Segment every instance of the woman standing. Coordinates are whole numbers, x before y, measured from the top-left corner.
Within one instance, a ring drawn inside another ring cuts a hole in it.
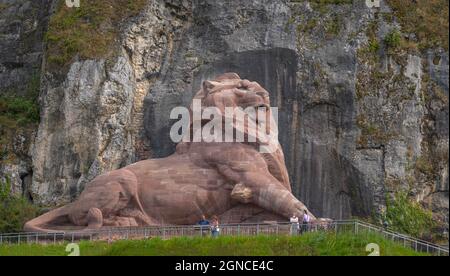
[[[303,217],[302,222],[302,233],[306,232],[310,230],[309,227],[310,219],[311,219],[309,215],[307,210],[305,208]]]
[[[220,231],[218,218],[217,216],[213,216],[212,219],[211,229],[211,233],[212,237],[217,237],[219,235],[219,231]]]
[[[299,230],[299,220],[297,216],[295,215],[297,214],[293,214],[291,218],[290,217],[291,229],[291,235],[297,235]]]

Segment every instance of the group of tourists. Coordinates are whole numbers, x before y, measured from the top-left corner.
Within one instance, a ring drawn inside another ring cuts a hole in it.
[[[212,237],[217,237],[219,234],[220,230],[219,225],[219,221],[217,216],[213,216],[211,219],[211,222],[206,219],[205,215],[202,215],[202,217],[200,221],[197,224],[201,226],[202,228],[201,230],[203,234],[204,227],[206,229],[210,228],[209,229]]]
[[[310,215],[309,215],[307,210],[305,208],[304,213],[302,218],[301,225],[299,218],[294,213],[290,219],[291,227],[291,235],[296,235],[300,233],[307,232],[309,227],[309,222],[310,224],[311,219]]]
[[[291,235],[296,235],[300,233],[307,232],[309,227],[309,224],[311,220],[311,216],[309,215],[307,210],[305,210],[300,224],[300,219],[294,213],[290,219],[291,227]],[[201,227],[202,235],[204,232],[204,230],[209,230],[212,237],[216,237],[219,236],[220,229],[219,226],[219,221],[217,216],[212,216],[211,221],[207,220],[205,215],[202,215],[201,220],[196,224]]]

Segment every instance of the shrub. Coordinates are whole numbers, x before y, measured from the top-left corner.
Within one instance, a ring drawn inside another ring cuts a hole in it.
[[[25,199],[25,198],[12,195],[11,192],[10,180],[7,178],[5,182],[0,184],[0,233],[7,233],[18,232],[22,231],[25,222],[35,217],[39,214],[39,208],[35,206]]]
[[[376,40],[370,40],[368,46],[368,51],[372,53],[376,53],[380,49],[380,45],[378,41]]]
[[[395,49],[399,47],[401,43],[401,35],[399,31],[397,30],[392,30],[392,31],[388,33],[384,39],[384,41],[387,47],[390,48]]]
[[[24,125],[39,122],[39,108],[35,101],[26,97],[22,97],[18,96],[12,97],[5,96],[0,98],[0,110],[2,114],[1,117],[14,121],[19,125]]]
[[[385,213],[383,215],[393,230],[417,237],[421,237],[430,232],[434,226],[434,222],[430,211],[426,210],[418,203],[410,200],[407,192],[397,192],[392,199],[388,197],[386,202],[387,204]]]

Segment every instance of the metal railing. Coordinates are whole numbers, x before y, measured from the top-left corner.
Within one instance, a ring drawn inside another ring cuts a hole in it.
[[[437,245],[430,242],[415,238],[409,236],[404,234],[399,233],[377,226],[364,222],[359,221],[355,221],[355,233],[358,234],[362,231],[365,231],[369,233],[376,233],[381,235],[385,238],[393,241],[405,247],[410,248],[417,252],[425,252],[433,255],[442,256],[449,256],[449,251],[448,247]]]
[[[385,229],[368,223],[355,220],[340,220],[338,221],[316,222],[305,225],[300,225],[298,232],[293,228],[291,223],[284,222],[251,224],[246,223],[242,224],[226,224],[220,225],[220,235],[233,236],[279,235],[295,235],[299,233],[322,231],[320,232],[353,233],[357,234],[372,233],[376,233],[399,244],[412,249],[418,252],[425,252],[433,255],[444,256],[449,255],[448,248]],[[44,244],[53,244],[71,242],[78,242],[83,240],[94,241],[134,240],[158,237],[164,239],[183,236],[187,237],[202,236],[210,236],[210,226],[190,225],[184,225],[182,226],[153,226],[145,227],[105,228],[97,230],[72,231],[45,233],[20,233],[0,234],[0,245],[5,244],[37,243]]]

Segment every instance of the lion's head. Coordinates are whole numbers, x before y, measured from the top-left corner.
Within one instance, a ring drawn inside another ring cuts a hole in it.
[[[236,73],[227,73],[217,77],[213,80],[204,81],[200,90],[195,96],[193,100],[200,100],[202,109],[210,107],[216,107],[225,119],[226,115],[225,108],[236,108],[239,110],[249,111],[254,110],[253,114],[246,114],[244,121],[235,115],[231,121],[232,127],[236,133],[241,131],[247,140],[249,136],[255,135],[255,143],[248,143],[257,147],[266,161],[268,168],[272,175],[280,181],[286,188],[291,189],[282,149],[278,141],[278,135],[277,126],[271,110],[269,93],[256,82],[241,79]],[[202,119],[201,125],[207,124],[208,120]],[[257,128],[256,133],[248,130]],[[263,110],[263,116],[257,112]],[[222,119],[225,123],[223,128],[226,128],[226,120]],[[193,105],[191,105],[191,116],[193,111]]]
[[[213,106],[219,108],[224,113],[226,107],[240,107],[244,109],[249,107],[260,108],[270,108],[270,100],[268,92],[256,82],[252,82],[248,80],[242,80],[236,73],[226,73],[211,81],[203,81],[202,88],[193,99],[201,99],[203,107]]]
[[[235,135],[229,139],[234,141],[238,140],[236,133],[241,133],[241,137],[245,137],[245,142],[255,142],[260,148],[261,152],[272,152],[276,151],[279,145],[277,137],[278,131],[276,122],[273,116],[270,101],[269,93],[256,82],[252,82],[248,80],[243,80],[235,73],[226,73],[212,80],[208,80],[203,82],[201,90],[197,93],[193,100],[201,103],[201,107],[202,111],[212,108],[216,109],[221,116],[230,120],[223,120],[226,126],[228,123],[235,131]],[[210,121],[210,119],[201,118],[202,125]],[[194,108],[191,104],[191,115]],[[197,119],[193,116],[193,122]]]

